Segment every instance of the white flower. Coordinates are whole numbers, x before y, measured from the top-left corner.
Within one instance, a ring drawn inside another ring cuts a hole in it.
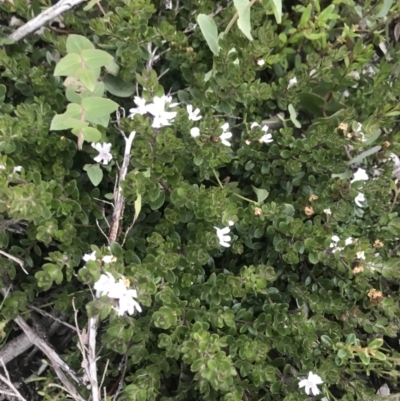
[[[346,98],[350,96],[350,92],[346,89],[343,93],[343,96]]]
[[[178,104],[171,104],[172,98],[171,96],[165,96],[160,97],[154,97],[153,102],[147,105],[147,111],[154,116],[152,127],[155,128],[160,128],[166,126],[170,126],[178,112],[169,112],[165,110],[168,107],[174,107]]]
[[[228,223],[229,226],[233,226],[234,224],[235,223],[231,220],[229,220]]]
[[[221,246],[226,247],[230,247],[230,246],[229,242],[231,241],[231,237],[228,235],[226,235],[230,233],[230,228],[228,227],[221,229],[214,227],[216,229],[218,238]]]
[[[357,123],[357,127],[354,131],[354,133],[357,133],[362,136],[362,142],[364,142],[368,139],[366,139],[364,133],[360,130],[362,130],[362,125],[361,123]]]
[[[337,243],[341,240],[340,239],[337,235],[335,235],[331,237],[332,243],[331,241],[330,248],[334,248],[332,250],[332,252],[341,251],[345,248],[339,247],[337,247]]]
[[[127,288],[126,280],[119,279],[117,283],[111,273],[107,273],[101,275],[99,280],[95,283],[94,288],[96,291],[96,297],[99,297],[103,295],[107,295],[110,298],[118,300],[118,307],[114,307],[120,317],[126,312],[129,314],[133,314],[136,308],[140,313],[142,310],[138,302],[133,298],[137,298],[137,291],[132,289]]]
[[[366,170],[362,169],[363,168],[358,168],[358,169],[354,174],[353,180],[351,180],[351,184],[352,183],[356,181],[364,181],[369,179],[368,174],[367,176]]]
[[[91,261],[95,261],[96,259],[96,251],[93,251],[93,252],[89,254],[85,254],[82,258],[85,262]]]
[[[295,85],[296,83],[297,85],[297,77],[295,77],[289,80],[289,85],[288,83],[287,89],[289,89]]]
[[[345,245],[347,246],[352,244],[353,242],[353,241],[352,237],[350,237],[345,240]]]
[[[364,260],[365,260],[365,252],[363,251],[359,251],[361,252],[357,252],[356,255],[357,259]]]
[[[20,172],[22,168],[22,166],[15,166],[13,170],[14,173]]]
[[[320,376],[311,372],[309,372],[307,379],[304,379],[299,382],[299,388],[301,388],[305,387],[305,391],[307,395],[310,395],[310,390],[313,396],[315,396],[320,394],[320,389],[316,386],[323,383],[323,381]]]
[[[231,144],[227,139],[231,138],[232,137],[232,133],[230,132],[224,132],[220,137],[222,144],[224,144],[226,146],[231,146]]]
[[[316,74],[317,70],[316,69],[312,69],[309,74],[310,78],[311,77]]]
[[[262,59],[258,59],[257,61],[257,65],[260,66],[264,66],[265,65],[265,61]]]
[[[130,113],[129,118],[133,118],[136,114],[138,114],[142,115],[147,114],[148,110],[147,112],[146,100],[143,98],[137,96],[135,97],[134,98],[134,102],[138,107],[130,109]]]
[[[114,308],[118,313],[119,316],[122,316],[126,312],[130,315],[134,313],[135,309],[139,312],[142,312],[142,309],[139,304],[134,298],[137,298],[137,294],[136,290],[134,290],[130,289],[130,290],[125,291],[119,299],[119,303],[118,307],[114,307]]]
[[[197,136],[200,136],[200,131],[198,127],[193,127],[192,129],[191,127],[190,134],[193,138],[199,137]]]
[[[259,128],[260,126],[261,125],[256,122],[253,122],[250,127],[250,129],[254,129],[253,128],[258,126]]]
[[[111,143],[102,143],[104,144],[96,143],[92,143],[92,147],[96,149],[99,153],[100,154],[93,159],[98,163],[102,162],[105,166],[106,165],[111,161],[112,157],[111,153],[110,152],[111,147]]]
[[[231,146],[230,142],[226,139],[228,139],[232,137],[232,133],[227,131],[229,129],[229,125],[230,124],[226,123],[221,126],[223,132],[220,137],[221,142],[226,146]]]
[[[115,285],[115,280],[113,276],[109,273],[105,273],[107,274],[102,274],[99,279],[94,285],[94,289],[96,290],[96,297],[100,297],[100,296],[108,294],[109,291],[112,286]]]
[[[107,255],[102,258],[102,260],[103,262],[108,264],[113,262],[117,259],[112,255]]]
[[[263,135],[260,139],[259,142],[268,143],[273,142],[272,134],[267,134]]]
[[[323,211],[325,214],[330,216],[331,214],[332,216],[332,213],[329,207],[328,209],[324,209]]]
[[[197,121],[201,119],[202,117],[200,114],[199,116],[200,110],[201,109],[197,108],[193,111],[193,106],[188,104],[186,110],[187,108],[188,116],[189,120],[193,121]]]
[[[362,207],[363,207],[362,203],[365,201],[365,195],[363,193],[359,192],[357,196],[354,200],[357,206]]]

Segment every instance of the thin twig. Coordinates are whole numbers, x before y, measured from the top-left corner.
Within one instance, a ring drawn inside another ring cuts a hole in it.
[[[73,331],[77,331],[77,329],[75,327],[68,323],[62,320],[43,310],[34,306],[35,305],[28,304],[28,308],[34,310],[44,316],[46,316],[63,325],[73,330]]]
[[[21,259],[16,257],[12,255],[7,253],[7,252],[0,250],[0,254],[10,259],[19,264],[21,268],[24,272],[24,273],[28,275],[28,273],[24,267],[24,263]]]
[[[0,360],[5,373],[6,377],[0,374],[0,380],[7,386],[11,389],[13,393],[12,395],[16,397],[20,400],[22,401],[26,401],[26,399],[21,395],[17,389],[13,384],[10,379],[10,377],[3,360],[2,359]]]

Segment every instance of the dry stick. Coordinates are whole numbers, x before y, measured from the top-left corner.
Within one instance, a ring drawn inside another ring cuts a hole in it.
[[[125,198],[122,194],[121,184],[125,179],[129,165],[131,157],[131,152],[132,144],[136,132],[132,131],[127,139],[124,133],[125,145],[125,149],[123,162],[119,172],[118,183],[116,190],[114,194],[114,203],[115,205],[112,218],[112,221],[109,233],[109,243],[116,241],[118,236],[120,224],[120,220],[122,219],[125,205]]]
[[[81,3],[86,0],[61,0],[53,6],[45,10],[12,33],[12,34],[8,37],[16,42],[24,38],[30,34],[34,32],[40,28],[48,22],[53,19],[60,15],[66,11]]]
[[[24,272],[24,273],[28,275],[28,273],[24,267],[24,263],[21,259],[16,257],[12,255],[7,253],[7,252],[0,250],[0,254],[10,259],[19,264],[21,268]]]
[[[0,360],[5,373],[6,377],[0,374],[0,380],[6,385],[13,391],[13,394],[11,394],[15,396],[21,401],[26,401],[26,399],[21,395],[17,389],[13,384],[10,379],[10,377],[3,360]]]
[[[121,131],[125,140],[125,149],[123,162],[119,172],[116,189],[114,192],[114,209],[108,238],[108,242],[111,243],[116,241],[120,230],[120,222],[123,216],[125,205],[125,198],[122,194],[121,183],[125,180],[131,157],[131,153],[132,143],[135,137],[136,132],[132,131],[128,137]],[[98,320],[98,316],[89,318],[88,327],[88,353],[87,357],[88,361],[88,369],[91,385],[92,397],[92,401],[100,401],[100,395],[97,377],[96,348],[96,339]]]

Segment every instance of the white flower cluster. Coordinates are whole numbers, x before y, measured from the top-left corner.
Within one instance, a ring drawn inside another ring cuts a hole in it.
[[[343,247],[338,247],[337,244],[339,243],[340,239],[337,235],[333,235],[331,238],[332,241],[330,245],[330,248],[334,248],[332,250],[332,252],[341,251],[345,248]],[[351,245],[353,243],[353,239],[350,237],[345,240],[345,246]]]
[[[320,394],[320,390],[317,386],[324,383],[323,382],[323,381],[319,375],[312,373],[314,372],[309,372],[308,376],[307,378],[300,381],[298,385],[299,385],[299,388],[305,388],[306,395],[310,395],[310,391],[312,395],[316,396]]]
[[[118,306],[114,306],[114,308],[118,313],[119,316],[123,316],[126,311],[129,314],[133,314],[135,309],[140,312],[143,310],[135,299],[137,296],[137,291],[129,288],[129,281],[120,279],[116,282],[112,274],[107,272],[106,274],[102,274],[99,280],[94,284],[94,288],[96,291],[96,297],[106,295],[110,298],[118,300]],[[84,255],[82,259],[86,262],[91,261],[96,261],[96,251]],[[102,259],[103,263],[108,264],[116,261],[116,258],[112,255],[105,255]]]
[[[155,96],[152,103],[146,104],[146,100],[140,97],[136,96],[133,100],[138,107],[130,109],[130,113],[129,118],[133,118],[137,114],[144,115],[149,113],[153,116],[153,120],[152,125],[153,128],[161,128],[165,126],[170,126],[177,114],[177,112],[166,111],[169,108],[177,107],[178,103],[172,103],[172,97],[164,95],[160,97]]]
[[[332,252],[340,251],[344,250],[344,247],[338,247],[337,244],[339,243],[340,239],[337,235],[333,235],[331,238],[332,241],[330,245],[330,248],[332,248]],[[365,253],[364,251],[360,251],[356,253],[356,255],[357,259],[364,260],[365,260]],[[350,237],[345,240],[345,246],[351,245],[353,242],[353,241],[352,237]]]
[[[232,137],[232,133],[228,131],[229,129],[229,125],[230,124],[226,123],[221,126],[221,127],[223,131],[219,138],[220,138],[222,144],[229,147],[232,144],[227,140]],[[197,107],[193,112],[193,106],[188,104],[186,109],[188,114],[188,116],[189,120],[193,121],[197,121],[201,119],[202,117],[203,116],[199,115],[200,111]],[[190,135],[194,138],[200,136],[200,129],[197,127],[193,127],[190,131]]]
[[[250,129],[253,129],[255,127],[261,127],[261,129],[264,133],[264,134],[259,140],[260,143],[268,143],[273,142],[272,134],[267,134],[269,128],[267,125],[263,125],[262,128],[257,122],[253,122],[250,127]]]
[[[118,307],[114,306],[114,308],[118,313],[119,316],[123,316],[126,312],[130,315],[134,313],[135,309],[139,312],[143,311],[142,310],[139,304],[136,300],[137,296],[137,291],[129,288],[129,281],[120,279],[117,282],[111,273],[106,273],[101,275],[99,280],[94,284],[94,288],[96,291],[96,297],[100,297],[106,295],[110,298],[118,300]]]
[[[230,247],[230,245],[231,237],[227,234],[229,234],[231,230],[229,226],[234,226],[234,222],[233,221],[229,221],[228,224],[230,225],[227,227],[223,227],[225,228],[220,229],[217,227],[213,227],[215,228],[217,232],[216,233],[219,240],[220,245],[224,247]]]
[[[354,177],[351,181],[351,183],[358,181],[365,181],[369,179],[369,177],[365,170],[361,168],[357,168],[359,169],[354,173]],[[363,202],[365,201],[365,197],[364,193],[360,192],[358,192],[358,194],[355,200],[356,205],[360,207],[363,207]],[[358,126],[359,130],[361,130],[360,126],[359,128]]]

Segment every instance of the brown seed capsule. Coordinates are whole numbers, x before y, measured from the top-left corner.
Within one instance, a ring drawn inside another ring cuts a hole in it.
[[[309,206],[308,206],[306,207],[305,207],[304,211],[307,216],[310,216],[314,214],[314,210],[313,207]]]
[[[376,241],[375,239],[374,246],[374,247],[379,248],[383,247],[384,245],[381,241],[377,239]]]
[[[258,207],[257,206],[254,210],[254,215],[258,216],[262,214],[262,209]]]
[[[309,201],[311,202],[318,199],[318,196],[314,194],[313,194],[309,197]]]

